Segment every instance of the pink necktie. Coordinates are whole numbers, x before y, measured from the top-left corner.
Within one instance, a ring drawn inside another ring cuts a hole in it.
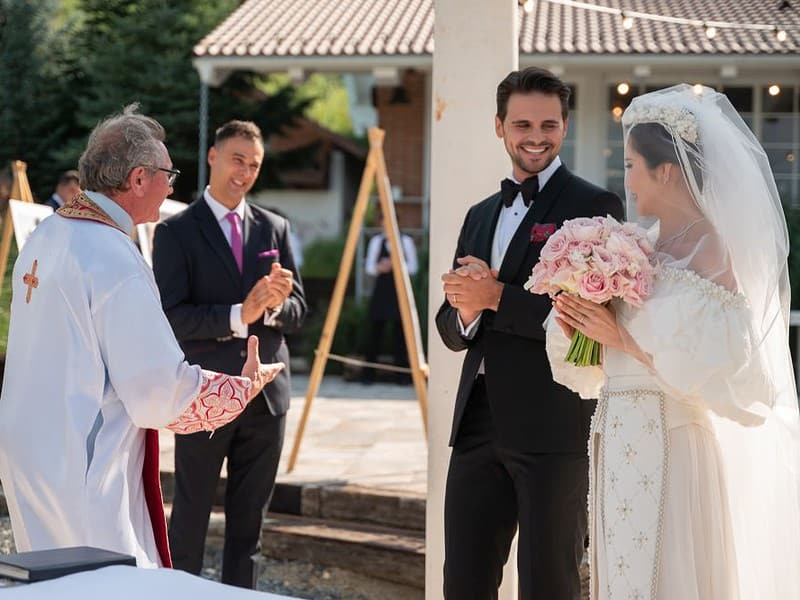
[[[231,211],[225,216],[231,225],[231,248],[239,270],[241,274],[243,267],[243,260],[242,239],[239,215],[235,212]]]

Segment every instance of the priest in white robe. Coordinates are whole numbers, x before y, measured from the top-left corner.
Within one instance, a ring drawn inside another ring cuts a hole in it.
[[[73,198],[36,229],[19,255],[13,271],[13,296],[4,383],[0,403],[0,478],[7,499],[17,551],[88,545],[135,555],[139,567],[171,566],[158,474],[158,429],[167,427],[178,433],[210,431],[233,420],[284,365],[261,365],[256,337],[251,338],[241,378],[207,371],[187,363],[162,310],[153,275],[129,236],[137,223],[158,220],[158,207],[170,192],[176,175],[164,143],[164,130],[156,121],[137,113],[135,105],[97,125],[79,162],[82,187],[88,191]]]

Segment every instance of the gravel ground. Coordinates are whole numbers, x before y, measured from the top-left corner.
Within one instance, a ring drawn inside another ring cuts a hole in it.
[[[0,554],[7,554],[15,551],[10,521],[9,517],[0,517]]]
[[[263,557],[257,589],[263,591],[311,600],[421,600],[425,597],[423,590],[384,581],[341,569],[325,567],[297,561],[284,561]],[[222,549],[220,543],[210,540],[207,545],[202,577],[219,581]]]
[[[261,566],[261,573],[258,583],[258,590],[310,600],[422,600],[425,596],[422,590],[386,582],[336,568],[325,568],[307,563],[292,561],[281,561],[265,557]],[[221,564],[221,546],[211,540],[207,548],[202,576],[206,578],[218,581]],[[0,516],[0,554],[6,554],[15,551],[11,530],[10,518]]]

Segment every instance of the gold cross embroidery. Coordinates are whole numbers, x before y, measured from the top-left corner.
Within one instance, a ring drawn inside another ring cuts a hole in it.
[[[36,272],[38,264],[38,260],[34,260],[31,273],[26,273],[23,278],[23,282],[27,285],[28,288],[26,298],[26,303],[30,303],[32,291],[33,288],[38,288],[39,280],[36,276]]]

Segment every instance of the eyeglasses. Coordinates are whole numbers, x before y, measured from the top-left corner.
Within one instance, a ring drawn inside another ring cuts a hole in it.
[[[141,165],[145,167],[161,171],[168,173],[167,180],[169,186],[172,187],[180,174],[180,170],[176,169],[171,169],[150,165]]]

